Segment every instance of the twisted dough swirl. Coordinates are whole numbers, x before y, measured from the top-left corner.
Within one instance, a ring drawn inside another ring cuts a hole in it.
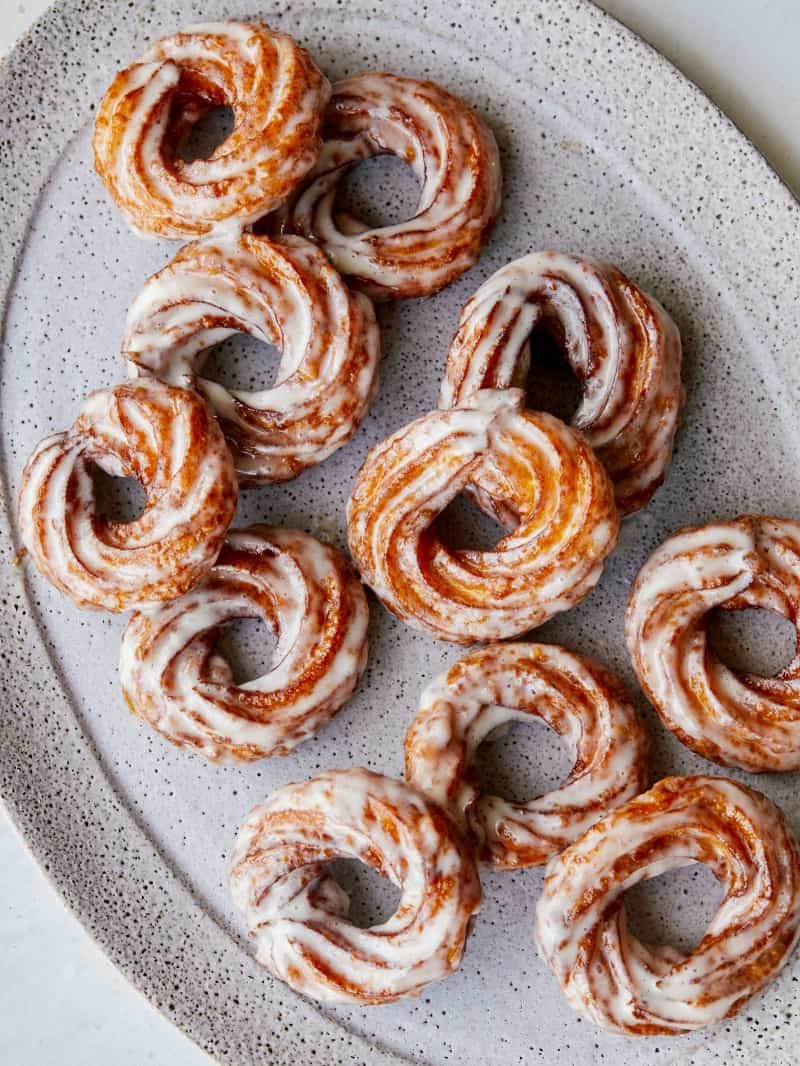
[[[542,864],[582,834],[601,814],[645,789],[647,781],[647,737],[630,702],[616,679],[599,665],[555,645],[527,644],[493,644],[470,653],[433,681],[423,693],[418,714],[409,727],[405,743],[406,778],[440,804],[475,839],[481,858],[498,869]],[[562,736],[574,760],[573,769],[565,785],[522,805],[479,792],[472,764],[478,748],[494,731],[515,722],[525,722],[536,716]]]
[[[41,573],[79,606],[120,611],[180,596],[208,572],[215,561],[236,508],[237,486],[232,461],[217,423],[201,396],[151,380],[138,380],[93,392],[85,399],[73,428],[42,440],[25,466],[19,494],[19,520],[23,542]],[[117,522],[96,513],[92,470],[95,465],[113,476],[137,478],[148,492],[143,514],[129,523]]]
[[[123,636],[120,663],[123,692],[130,708],[173,744],[188,747],[214,762],[239,763],[286,753],[326,723],[351,695],[366,663],[368,610],[363,588],[339,553],[302,532],[257,525],[230,533],[211,573],[182,598],[147,612],[133,614]],[[269,673],[239,686],[234,684],[229,662],[214,650],[221,626],[242,616],[261,618],[278,637]]]
[[[463,643],[496,640],[519,635],[578,602],[599,580],[604,560],[616,542],[619,523],[610,482],[601,464],[581,436],[550,415],[523,410],[523,393],[515,389],[478,391],[459,407],[422,416],[371,450],[362,466],[347,507],[350,549],[362,576],[388,608],[406,622],[439,638]],[[512,530],[490,551],[452,550],[441,541],[434,519],[470,483],[477,488],[484,504]]]
[[[736,519],[680,530],[653,553],[638,575],[631,592],[626,619],[626,637],[635,670],[641,684],[667,727],[686,745],[706,758],[755,772],[800,770],[800,660],[798,656],[774,678],[736,672],[721,662],[709,646],[708,613],[715,608],[733,610],[749,607],[767,608],[786,616],[796,627],[800,609],[800,523],[791,520],[747,514]]]
[[[681,343],[678,330],[663,308],[615,267],[583,257],[554,252],[536,252],[506,265],[486,281],[465,306],[448,357],[439,403],[444,409],[456,405],[478,389],[525,386],[530,364],[529,335],[539,325],[555,335],[584,391],[572,424],[582,431],[612,477],[618,509],[623,517],[643,507],[663,480],[669,460],[684,394],[680,379]]]
[[[320,150],[319,125],[331,88],[306,51],[290,37],[258,24],[230,21],[195,26],[154,42],[140,60],[116,75],[98,110],[93,143],[95,168],[130,225],[140,234],[174,238],[200,236],[231,219],[243,226],[278,206],[314,163]],[[192,126],[207,113],[226,104],[234,111],[234,129],[208,159],[182,160],[181,145]]]
[[[481,890],[475,863],[462,839],[442,811],[409,785],[362,769],[328,771],[309,781],[286,786],[251,811],[238,834],[233,855],[230,884],[235,906],[244,914],[260,963],[299,992],[323,1001],[363,1005],[385,1003],[420,992],[427,985],[450,974],[460,962],[471,918],[481,904]],[[337,857],[357,858],[396,884],[402,893],[398,908],[388,920],[372,928],[357,928],[347,919],[348,895],[326,872],[324,863]]]
[[[240,483],[283,481],[320,462],[348,441],[360,423],[377,388],[380,341],[373,308],[367,297],[349,291],[322,251],[303,238],[290,236],[275,242],[249,234],[215,235],[187,246],[145,284],[129,309],[122,354],[140,371],[173,383],[199,387],[216,411],[232,451]],[[236,332],[245,332],[281,350],[275,386],[257,392],[229,389],[198,376],[208,348]]]
[[[760,793],[723,777],[669,777],[599,820],[585,835],[550,863],[536,911],[535,937],[540,955],[554,973],[571,1007],[603,1028],[629,1036],[680,1033],[710,1025],[736,1013],[749,998],[776,977],[797,942],[800,925],[800,851],[780,809]],[[667,946],[644,945],[628,931],[623,893],[638,882],[695,862],[706,863],[722,884],[726,895],[697,947],[688,955]]]
[[[279,228],[318,240],[339,271],[356,287],[376,300],[424,296],[438,291],[474,264],[500,210],[501,178],[498,148],[490,128],[461,100],[433,83],[372,71],[337,82],[323,124],[323,149],[305,188],[294,196],[274,221]],[[338,184],[355,163],[387,152],[409,164],[422,186],[417,211],[410,220],[373,229],[336,206]]]

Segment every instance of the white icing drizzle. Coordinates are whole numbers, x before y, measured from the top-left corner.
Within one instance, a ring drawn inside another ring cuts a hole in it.
[[[800,932],[800,851],[780,809],[760,793],[723,777],[669,777],[596,822],[581,839],[551,861],[536,911],[535,937],[539,953],[556,977],[570,1006],[601,1027],[628,1035],[678,1034],[710,1025],[736,1013],[750,997],[774,979],[795,946]],[[707,864],[724,887],[724,898],[698,946],[689,955],[667,946],[641,944],[630,932],[625,919],[623,893],[638,882],[694,862]]]
[[[798,656],[774,678],[736,672],[720,661],[708,643],[708,613],[717,608],[766,607],[786,616],[795,626],[800,612],[800,523],[791,520],[749,514],[736,519],[680,530],[656,550],[641,570],[632,589],[626,617],[626,636],[635,671],[643,688],[667,727],[687,746],[716,762],[756,772],[800,770],[800,660]]]
[[[180,238],[203,235],[233,219],[241,227],[277,207],[313,166],[320,149],[319,125],[331,88],[306,52],[291,37],[258,24],[232,21],[198,25],[154,42],[139,61],[117,74],[99,108],[94,135],[95,166],[103,182],[135,231],[143,235]],[[235,128],[209,158],[185,162],[177,153],[190,127],[208,112],[223,104],[233,108]]]
[[[204,580],[178,600],[132,616],[121,641],[120,674],[123,691],[130,708],[168,740],[220,763],[242,763],[272,755],[285,754],[324,725],[350,697],[366,664],[368,609],[362,586],[339,553],[303,532],[258,525],[230,532],[214,567]],[[278,636],[269,673],[240,685],[234,684],[228,661],[214,650],[217,638],[224,624],[242,617],[261,618]]]
[[[19,495],[19,521],[23,542],[40,572],[79,606],[117,611],[175,598],[196,583],[212,567],[236,508],[237,486],[232,461],[220,429],[201,396],[151,379],[131,382],[92,392],[84,401],[72,429],[48,437],[39,444],[24,469]],[[131,523],[118,523],[96,514],[91,470],[95,464],[111,475],[137,478],[149,493],[143,513]]]
[[[643,790],[647,783],[647,741],[645,731],[619,682],[604,668],[559,646],[528,643],[491,645],[471,652],[428,685],[422,695],[419,710],[405,737],[406,778],[446,809],[460,826],[470,831],[482,860],[500,869],[543,864],[582,834],[600,815]],[[494,795],[480,794],[472,764],[478,748],[490,735],[514,722],[525,722],[535,715],[563,738],[575,765],[565,785],[527,803],[512,803]]]
[[[122,354],[140,371],[177,385],[198,387],[214,407],[233,453],[239,480],[245,483],[286,480],[326,458],[350,439],[364,416],[377,388],[380,338],[372,304],[364,295],[350,292],[321,250],[304,238],[289,236],[276,241],[250,234],[234,233],[214,236],[184,247],[165,267],[147,281],[129,309]],[[199,376],[208,348],[235,332],[245,332],[281,350],[274,386],[258,391],[231,390]]]
[[[677,327],[657,301],[637,287],[615,267],[583,257],[548,251],[532,253],[507,265],[491,276],[465,305],[448,356],[439,406],[452,407],[478,389],[524,386],[530,367],[529,335],[536,326],[543,323],[554,333],[583,389],[582,400],[573,419],[608,470],[614,484],[618,509],[623,516],[642,508],[662,482],[670,457],[684,394],[680,379],[681,343]]]
[[[230,883],[234,904],[243,914],[260,963],[299,992],[322,1001],[362,1005],[385,1003],[414,994],[458,968],[472,916],[480,907],[481,889],[473,857],[442,811],[409,785],[360,768],[325,772],[312,780],[286,786],[251,811],[239,832],[233,853]],[[325,862],[336,857],[357,858],[394,882],[403,892],[398,908],[386,922],[371,928],[357,928],[347,919],[348,895],[325,871]]]
[[[335,85],[323,128],[324,147],[307,183],[275,220],[278,227],[319,241],[340,272],[348,277],[349,282],[377,300],[430,295],[473,266],[499,211],[501,200],[501,175],[498,149],[492,132],[464,102],[433,83],[373,71],[350,77]],[[411,167],[421,186],[417,212],[410,220],[372,229],[335,205],[338,183],[354,164],[385,152],[397,156]]]
[[[619,523],[608,475],[581,436],[550,415],[525,411],[520,390],[482,390],[451,411],[435,411],[416,420],[371,450],[362,467],[347,506],[350,549],[362,576],[388,608],[405,621],[441,639],[463,642],[498,640],[519,635],[578,602],[599,580],[604,560],[616,542]],[[436,516],[470,484],[480,493],[483,504],[512,530],[491,551],[451,550],[440,540],[435,523]]]

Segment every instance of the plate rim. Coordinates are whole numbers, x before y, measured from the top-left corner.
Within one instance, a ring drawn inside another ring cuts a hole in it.
[[[296,1065],[298,1050],[292,1030],[304,1026],[307,1035],[329,1041],[319,1063],[369,1062],[373,1066],[389,1066],[406,1061],[369,1043],[272,982],[267,995],[268,1009],[290,1011],[293,1017],[286,1031],[278,1034],[281,1044],[225,1045],[225,1041],[209,1040],[209,1025],[198,1025],[198,1015],[208,1016],[209,1002],[200,1013],[187,997],[170,1005],[154,992],[152,979],[120,946],[115,926],[108,927],[109,914],[99,921],[91,879],[87,880],[84,866],[68,862],[55,863],[39,811],[19,798],[27,793],[16,777],[25,772],[23,764],[3,758],[0,767],[0,802],[23,847],[33,859],[49,885],[101,951],[135,989],[202,1051],[220,1062],[243,1066],[266,1061]],[[561,5],[570,9],[575,19],[623,40],[625,59],[642,58],[663,77],[688,88],[692,106],[704,110],[710,107],[720,122],[734,134],[738,146],[760,170],[765,192],[775,209],[787,212],[792,224],[798,222],[791,214],[800,210],[800,201],[787,181],[737,123],[732,120],[695,81],[633,29],[589,0],[558,0]],[[0,98],[9,99],[28,54],[34,53],[67,23],[80,21],[81,12],[95,6],[98,0],[54,0],[0,61]],[[36,634],[33,644],[42,644],[27,582],[12,564],[17,551],[12,513],[14,504],[3,470],[0,480],[0,530],[5,566],[0,584],[4,597],[0,618],[9,621],[8,602],[25,597]],[[3,232],[15,205],[12,197],[0,204],[0,350],[3,345],[6,316],[25,236],[15,246]],[[118,813],[149,849],[174,882],[175,898],[186,904],[191,894],[124,803]],[[534,10],[546,10],[547,0],[535,0],[519,10],[511,0],[502,0],[494,6],[510,17],[532,18]],[[397,21],[397,0],[376,0],[363,10],[368,14]],[[88,736],[76,722],[75,732],[84,749],[79,752],[99,765]],[[14,728],[0,722],[0,757],[5,753]],[[34,201],[46,185],[52,168],[43,170]],[[49,655],[42,647],[36,648],[46,667],[52,666]],[[0,678],[14,672],[15,662],[0,667]],[[229,937],[205,911],[204,916],[223,937]],[[702,1047],[714,1040],[714,1030],[702,1042]],[[82,113],[72,135],[85,124]],[[315,0],[308,0],[305,7],[316,8]],[[790,381],[796,394],[800,382]],[[151,913],[137,900],[147,918]],[[115,792],[113,782],[105,781],[108,788]],[[361,10],[358,2],[350,10]]]

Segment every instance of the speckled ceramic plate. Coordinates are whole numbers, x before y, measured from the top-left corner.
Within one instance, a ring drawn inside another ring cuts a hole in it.
[[[538,634],[599,657],[635,687],[622,639],[623,606],[630,580],[650,550],[677,526],[748,510],[799,515],[800,483],[796,419],[799,385],[798,206],[765,162],[708,100],[637,38],[581,0],[432,1],[421,7],[406,0],[310,0],[259,9],[244,1],[60,0],[0,67],[0,265],[3,536],[0,770],[4,800],[27,842],[65,899],[119,967],[164,1013],[221,1062],[235,1065],[417,1062],[482,1066],[507,1064],[793,1062],[800,1044],[796,996],[800,958],[732,1023],[684,1039],[630,1041],[605,1035],[570,1013],[532,947],[531,927],[540,871],[485,876],[486,899],[459,973],[414,1000],[383,1008],[317,1010],[257,968],[228,905],[226,863],[235,829],[250,805],[281,784],[324,768],[363,764],[397,775],[402,766],[402,738],[422,684],[459,653],[403,627],[373,601],[370,666],[357,695],[322,733],[291,756],[238,769],[216,769],[159,741],[124,710],[115,672],[122,619],[78,612],[14,560],[13,499],[24,459],[41,436],[69,424],[84,392],[124,376],[117,352],[127,305],[146,276],[170,257],[175,245],[139,240],[129,233],[90,169],[91,113],[116,68],[136,57],[148,39],[200,18],[255,14],[301,38],[331,76],[375,66],[433,78],[464,96],[490,120],[503,150],[505,179],[504,213],[486,253],[472,272],[434,299],[381,308],[385,356],[380,394],[361,431],[346,449],[291,484],[244,494],[240,519],[292,523],[343,544],[345,498],[366,448],[435,403],[444,354],[462,303],[492,270],[531,249],[557,247],[611,259],[658,296],[677,318],[685,340],[688,405],[669,479],[649,509],[629,521],[599,586],[585,602]],[[716,900],[715,881],[701,868],[691,868],[641,890],[633,910],[644,932],[685,942],[698,935]],[[497,787],[526,793],[547,787],[566,771],[565,759],[547,736],[521,731],[494,745],[488,767]],[[411,201],[402,167],[374,161],[363,168],[362,195],[397,212]],[[655,774],[712,769],[665,734],[641,701],[655,741]],[[741,624],[737,645],[764,667],[786,645],[784,629]],[[244,345],[231,345],[219,358],[220,372],[265,380],[270,366]],[[797,776],[756,779],[800,826]],[[386,903],[372,882],[345,869],[365,921]],[[244,668],[257,665],[255,633],[237,636]]]

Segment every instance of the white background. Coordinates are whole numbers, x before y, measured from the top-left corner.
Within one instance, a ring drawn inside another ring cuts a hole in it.
[[[110,1060],[114,1066],[208,1066],[209,1060],[165,1021],[129,986],[64,909],[5,820],[0,815],[0,943],[4,946],[0,986],[0,1065],[7,1066],[107,1066]],[[800,194],[800,7],[795,0],[605,0],[599,5],[618,17],[664,53],[716,101],[763,152],[796,193]],[[0,54],[4,53],[46,7],[49,0],[0,0]]]

